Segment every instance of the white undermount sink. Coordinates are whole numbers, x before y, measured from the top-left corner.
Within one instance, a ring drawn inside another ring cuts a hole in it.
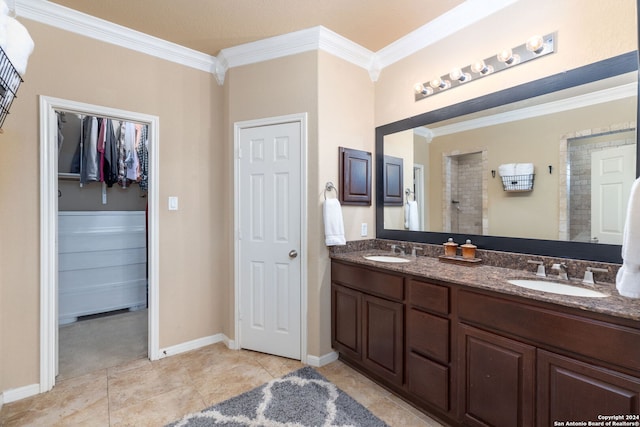
[[[405,263],[410,262],[410,260],[403,258],[393,256],[375,255],[367,255],[363,257],[368,260],[373,261],[387,263]]]
[[[511,284],[529,289],[564,295],[586,297],[591,297],[595,298],[608,297],[608,295],[595,290],[578,287],[561,283],[534,279],[508,280],[508,282]]]

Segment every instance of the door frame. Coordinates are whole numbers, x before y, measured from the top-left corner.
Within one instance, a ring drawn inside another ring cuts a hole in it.
[[[241,349],[240,324],[240,302],[239,295],[240,285],[239,280],[240,262],[239,227],[240,223],[239,210],[239,192],[243,190],[239,188],[240,178],[240,164],[239,157],[240,137],[242,130],[250,128],[268,126],[296,122],[300,124],[300,139],[301,143],[300,152],[301,193],[300,252],[300,317],[300,330],[301,362],[306,364],[307,358],[307,295],[308,291],[307,274],[308,249],[307,240],[308,221],[307,208],[307,147],[308,143],[307,126],[307,112],[288,115],[236,122],[234,124],[234,147],[233,154],[234,176],[234,302],[234,325],[236,338],[232,348]]]
[[[51,390],[55,384],[57,357],[57,343],[58,259],[57,248],[58,178],[57,145],[54,141],[58,130],[55,110],[62,110],[98,116],[104,116],[143,123],[149,125],[148,224],[148,328],[148,356],[151,361],[160,358],[159,339],[159,220],[158,216],[159,174],[159,117],[150,115],[40,95],[39,99],[40,121],[40,355],[40,393]]]

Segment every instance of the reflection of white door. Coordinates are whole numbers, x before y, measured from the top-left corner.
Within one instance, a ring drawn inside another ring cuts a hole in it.
[[[635,160],[636,150],[635,145],[626,145],[624,146],[593,152],[591,159],[591,238],[597,238],[598,243],[613,244],[622,244],[622,238],[627,206],[632,183],[635,179]]]
[[[414,187],[414,196],[416,201],[418,205],[419,219],[419,230],[424,231],[426,230],[425,226],[427,223],[427,212],[425,208],[425,182],[424,165],[418,164],[414,164],[413,168],[414,172]]]
[[[301,257],[297,256],[301,249],[301,208],[302,204],[301,167],[301,122],[294,122],[241,129],[239,134],[238,185],[238,237],[239,343],[239,347],[301,360]]]

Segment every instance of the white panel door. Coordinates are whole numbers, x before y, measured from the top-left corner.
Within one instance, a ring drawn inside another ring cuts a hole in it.
[[[597,238],[599,243],[612,244],[622,244],[623,231],[626,217],[626,211],[632,183],[635,179],[635,162],[636,150],[635,145],[626,145],[624,146],[593,152],[591,160],[591,238]]]
[[[240,347],[301,360],[301,262],[299,257],[301,237],[301,126],[299,122],[281,124],[242,129],[239,138],[238,208],[239,228],[239,291]]]

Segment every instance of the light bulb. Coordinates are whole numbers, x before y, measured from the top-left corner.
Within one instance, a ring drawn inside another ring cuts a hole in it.
[[[449,76],[452,80],[456,80],[460,82],[461,83],[467,82],[467,81],[471,80],[471,75],[468,73],[464,73],[461,68],[456,67],[450,71]]]
[[[511,49],[504,49],[497,54],[497,59],[501,62],[505,63],[507,65],[513,65],[519,61],[519,57],[518,55],[514,55]]]
[[[440,88],[443,83],[443,80],[440,78],[436,78],[432,80],[429,83],[431,87],[435,89]]]
[[[512,50],[510,49],[504,49],[497,54],[497,59],[501,62],[507,62],[513,58]]]
[[[489,74],[494,71],[492,66],[487,66],[483,60],[478,60],[473,63],[470,68],[473,72],[485,75]]]
[[[526,45],[527,50],[528,50],[537,54],[541,53],[544,48],[544,40],[542,36],[536,35],[534,36],[533,36],[527,40]]]
[[[451,87],[451,82],[447,80],[443,80],[442,78],[436,78],[430,81],[430,85],[433,89],[437,89],[444,90],[450,87]]]
[[[457,68],[454,68],[450,71],[449,75],[452,80],[459,80],[462,76],[463,78],[463,73],[461,69],[456,67]]]
[[[416,84],[414,88],[416,93],[421,95],[426,96],[433,94],[433,89],[430,87],[425,87],[424,84],[419,83],[417,84]]]

